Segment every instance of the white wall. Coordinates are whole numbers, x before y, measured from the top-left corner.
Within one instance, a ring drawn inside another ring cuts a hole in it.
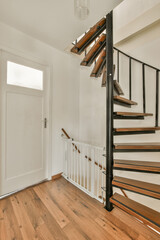
[[[105,88],[101,88],[101,80],[99,79],[90,78],[91,68],[88,69],[87,67],[81,67],[80,74],[80,78],[79,99],[79,139],[82,141],[92,144],[102,146],[104,146],[105,140],[105,113],[106,115],[105,106]]]
[[[140,31],[142,31],[146,28],[155,23],[159,21],[160,4],[160,0],[133,0],[135,1],[128,0],[124,0],[119,6],[114,9],[114,43],[116,44],[121,41],[123,41],[130,37],[131,37]]]
[[[51,77],[52,97],[51,101],[52,105],[52,122],[49,123],[52,124],[52,175],[62,172],[62,159],[63,155],[62,152],[61,129],[63,127],[65,128],[73,134],[76,133],[76,124],[78,124],[77,117],[77,109],[76,105],[78,100],[78,93],[77,89],[78,85],[78,81],[79,67],[76,63],[77,59],[64,53],[53,48],[35,39],[4,24],[0,23],[0,46],[10,52],[17,54],[23,55],[23,57],[34,59],[39,62],[44,64],[50,66],[51,72]],[[72,62],[72,57],[74,60]]]

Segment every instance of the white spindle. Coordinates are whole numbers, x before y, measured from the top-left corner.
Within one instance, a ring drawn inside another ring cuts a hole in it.
[[[68,177],[70,180],[71,176],[71,150],[72,152],[71,147],[71,141],[67,141],[68,144],[67,145],[68,149],[67,147],[68,151],[67,157],[68,169]]]
[[[91,160],[92,158],[91,167],[91,190],[92,196],[94,196],[95,188],[95,150],[93,147],[91,150]]]
[[[83,155],[83,160],[84,174],[84,178],[83,176],[84,182],[84,188],[86,188],[86,162],[85,153]],[[84,149],[87,147],[84,147],[83,150],[85,152]]]
[[[80,145],[80,153],[81,151],[79,159],[80,161],[80,186],[82,186],[82,145]]]
[[[87,152],[86,150],[87,154],[86,162],[87,170],[86,168],[87,180],[87,189],[89,192],[89,147],[87,147]]]
[[[79,145],[77,145],[76,156],[76,181],[78,184],[78,153]]]
[[[97,150],[97,159],[96,160],[98,164],[97,167],[97,199],[99,196],[99,150]]]
[[[74,167],[73,174],[73,178],[75,183],[75,174],[76,166],[75,168],[76,162],[75,154],[76,156],[75,151],[76,151],[75,148],[74,146],[73,155],[73,169]]]

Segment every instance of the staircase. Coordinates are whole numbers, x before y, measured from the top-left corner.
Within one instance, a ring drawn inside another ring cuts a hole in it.
[[[132,57],[121,51],[113,46],[112,16],[112,12],[102,19],[96,24],[77,42],[71,50],[72,53],[80,55],[86,53],[81,63],[82,66],[90,67],[93,63],[94,66],[90,76],[95,78],[102,77],[102,86],[106,86],[107,94],[106,108],[107,116],[107,129],[106,162],[106,170],[102,172],[106,175],[106,186],[101,188],[106,192],[105,207],[108,211],[112,211],[113,206],[120,208],[138,219],[148,226],[160,232],[160,213],[148,207],[128,198],[126,194],[123,196],[117,193],[113,193],[113,187],[124,190],[160,200],[160,183],[156,184],[118,176],[114,176],[114,170],[136,172],[150,174],[160,174],[160,162],[149,161],[114,159],[114,153],[131,153],[134,159],[134,153],[139,152],[160,152],[160,142],[134,143],[114,143],[114,136],[118,136],[144,134],[154,134],[158,131],[160,131],[159,122],[159,74],[160,70],[150,65]],[[143,127],[114,128],[114,120],[131,120],[135,121],[140,120],[145,120],[146,117],[154,117],[153,113],[146,113],[146,106],[145,75],[145,68],[148,67],[154,70],[156,74],[156,91],[155,96],[156,100],[155,115],[155,126]],[[142,65],[143,103],[143,112],[133,112],[132,110],[128,111],[128,109],[139,104],[132,100],[132,62],[135,61]],[[113,80],[115,68],[113,61],[113,51],[117,52],[117,62],[116,66],[117,74],[117,84],[119,84],[119,72],[120,68],[119,59],[119,55],[122,54],[128,58],[129,62],[129,98],[122,97],[123,93],[121,90],[117,90]],[[124,111],[114,111],[114,105],[119,105],[124,107]]]

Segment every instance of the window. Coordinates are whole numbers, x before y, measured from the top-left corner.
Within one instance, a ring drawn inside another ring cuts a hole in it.
[[[7,64],[7,84],[12,85],[23,87],[40,90],[43,90],[43,71],[38,70],[33,68],[22,65],[12,62],[8,61]]]

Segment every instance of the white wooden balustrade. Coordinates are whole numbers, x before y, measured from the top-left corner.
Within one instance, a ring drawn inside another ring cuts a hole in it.
[[[71,140],[72,139],[63,139],[63,177],[89,195],[94,198],[102,202],[102,191],[101,187],[106,185],[105,184],[105,177],[103,173],[104,170],[105,172],[105,157],[103,157],[104,152],[104,148],[103,147],[99,147],[84,143]]]

